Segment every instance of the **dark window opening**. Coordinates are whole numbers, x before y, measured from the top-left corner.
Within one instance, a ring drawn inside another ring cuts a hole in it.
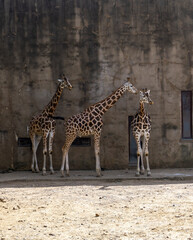
[[[192,91],[182,91],[181,94],[181,99],[182,123],[182,138],[185,139],[192,139]]]
[[[29,138],[21,137],[19,138],[18,139],[18,147],[31,147],[32,146],[31,139]]]
[[[79,137],[77,138],[73,141],[72,146],[91,146],[91,138],[85,137],[81,137],[83,138]]]

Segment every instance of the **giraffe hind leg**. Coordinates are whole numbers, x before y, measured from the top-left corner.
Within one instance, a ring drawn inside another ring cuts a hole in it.
[[[61,176],[64,177],[64,167],[66,164],[66,176],[70,176],[69,173],[69,168],[68,155],[69,147],[68,149],[64,148],[61,150],[63,151],[63,155],[61,167]]]
[[[66,154],[66,176],[69,177],[70,176],[69,171],[69,165],[68,152]]]
[[[41,140],[41,136],[36,136],[34,133],[31,137],[32,147],[32,151],[33,153],[32,158],[32,162],[31,166],[32,172],[37,172],[38,174],[39,170],[37,159],[37,155],[36,154],[38,146]]]
[[[62,159],[61,170],[61,176],[64,177],[64,167],[66,162],[66,176],[69,176],[69,163],[68,154],[70,147],[76,136],[72,135],[74,136],[70,136],[69,139],[67,136],[65,143],[62,148],[63,155]]]

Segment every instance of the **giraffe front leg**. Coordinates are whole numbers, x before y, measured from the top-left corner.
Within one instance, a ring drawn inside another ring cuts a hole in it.
[[[47,148],[47,138],[48,134],[44,134],[43,139],[43,155],[44,159],[43,162],[42,175],[46,175],[46,162]]]
[[[35,162],[34,153],[32,153],[32,160],[31,169],[34,174],[35,172],[34,164]]]
[[[142,155],[142,151],[140,141],[140,136],[135,136],[135,138],[137,146],[137,169],[135,175],[135,176],[139,177],[137,176],[140,176],[140,158]]]
[[[32,145],[32,159],[31,168],[32,172],[35,172],[34,164],[35,162],[35,155],[34,157],[35,151],[35,135],[31,135],[30,137]]]
[[[140,176],[140,166],[139,168],[140,164],[140,155],[141,157],[140,153],[137,152],[137,169],[135,175],[135,176],[139,177],[137,176]]]
[[[38,174],[39,170],[37,159],[37,155],[36,154],[38,146],[41,140],[41,136],[36,136],[35,134],[31,137],[32,147],[32,151],[33,153],[32,158],[32,162],[31,166],[32,172],[36,173],[34,172],[37,172]]]
[[[141,150],[142,148],[141,157],[140,172],[141,175],[144,175],[145,171],[144,164],[144,153],[145,149],[144,151],[145,145],[145,141],[143,136],[142,143],[142,145]],[[141,145],[141,140],[140,142],[140,147]]]
[[[100,151],[100,135],[94,135],[94,146],[95,150],[96,166],[96,175],[97,177],[101,177],[102,176],[101,172],[100,161],[100,155],[99,157]]]
[[[151,171],[149,165],[149,156],[148,158],[149,154],[147,153],[146,154],[147,169],[147,176],[151,176]]]
[[[45,177],[46,173],[46,158],[47,152],[45,151],[43,151],[43,155],[44,159],[43,162],[42,175],[44,175]]]
[[[52,151],[49,151],[50,165],[50,174],[54,174],[55,173],[53,168],[52,159]]]
[[[151,173],[149,165],[149,153],[148,149],[149,135],[148,135],[145,140],[145,153],[147,168],[147,176],[151,176]]]
[[[49,151],[50,165],[50,173],[53,174],[54,174],[53,164],[52,159],[52,149],[53,141],[55,133],[55,131],[54,131],[50,133],[49,138]]]

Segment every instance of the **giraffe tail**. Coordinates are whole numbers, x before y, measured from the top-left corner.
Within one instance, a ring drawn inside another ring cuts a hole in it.
[[[57,120],[65,120],[65,118],[60,116],[48,116],[51,118]]]
[[[27,134],[29,134],[29,126],[27,126]]]

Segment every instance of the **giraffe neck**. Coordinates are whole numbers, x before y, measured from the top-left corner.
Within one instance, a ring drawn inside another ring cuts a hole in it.
[[[102,115],[116,103],[120,98],[126,90],[124,87],[125,86],[122,86],[120,87],[114,92],[103,100],[95,104],[90,107],[94,107],[96,111]]]
[[[42,113],[44,115],[46,115],[53,116],[55,111],[60,98],[62,93],[63,89],[61,86],[61,84],[59,84],[57,89],[54,95],[51,100],[48,104],[44,109]]]
[[[140,101],[140,109],[139,110],[141,115],[144,115],[145,114],[144,103]]]

